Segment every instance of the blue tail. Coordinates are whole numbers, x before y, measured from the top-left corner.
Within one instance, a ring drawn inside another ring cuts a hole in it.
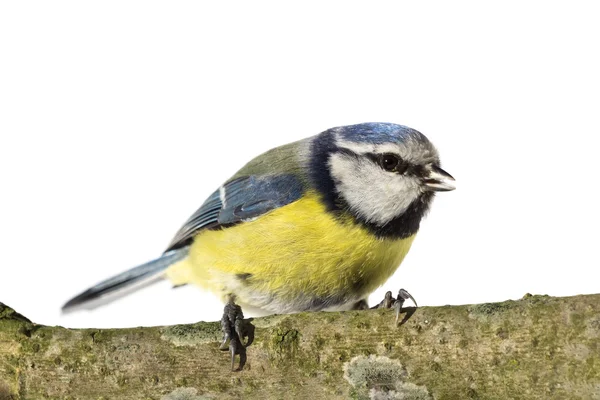
[[[62,308],[63,312],[71,311],[77,308],[93,308],[99,305],[115,299],[147,285],[160,278],[161,273],[171,265],[185,258],[188,254],[189,247],[185,247],[169,251],[165,253],[159,258],[128,270],[124,272],[99,283],[71,299]]]

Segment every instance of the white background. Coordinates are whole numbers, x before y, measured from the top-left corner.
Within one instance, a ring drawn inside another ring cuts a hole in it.
[[[369,121],[384,121],[406,124],[426,134],[439,148],[445,168],[457,178],[457,191],[439,195],[400,271],[370,298],[376,303],[385,290],[409,289],[421,305],[460,304],[518,299],[527,292],[560,296],[600,292],[598,242],[599,236],[600,26],[593,2],[461,2],[240,2],[72,2],[3,2],[0,6],[0,300],[39,323],[83,327],[112,327],[167,324],[219,319],[222,307],[215,297],[190,286],[172,291],[166,281],[95,311],[60,316],[61,304],[93,283],[159,255],[182,223],[212,191],[252,157],[272,147],[318,133],[330,127]]]

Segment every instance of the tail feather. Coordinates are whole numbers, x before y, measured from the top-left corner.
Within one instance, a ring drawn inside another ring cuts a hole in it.
[[[159,258],[128,270],[99,283],[71,299],[62,308],[63,312],[71,311],[77,308],[92,308],[108,301],[113,300],[149,284],[160,278],[163,271],[173,264],[185,258],[188,254],[189,247],[184,247],[164,253],[164,254]]]

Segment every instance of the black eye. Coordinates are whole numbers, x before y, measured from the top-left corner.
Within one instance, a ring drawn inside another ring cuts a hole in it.
[[[383,169],[387,171],[394,172],[404,172],[399,170],[403,169],[401,161],[399,157],[393,154],[383,154],[380,159],[380,164]]]

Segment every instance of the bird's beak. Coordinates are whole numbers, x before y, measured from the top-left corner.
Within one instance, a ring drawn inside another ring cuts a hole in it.
[[[454,183],[455,179],[451,175],[439,167],[434,165],[430,165],[428,169],[428,173],[424,176],[423,180],[426,190],[433,191],[453,191],[456,187]]]

